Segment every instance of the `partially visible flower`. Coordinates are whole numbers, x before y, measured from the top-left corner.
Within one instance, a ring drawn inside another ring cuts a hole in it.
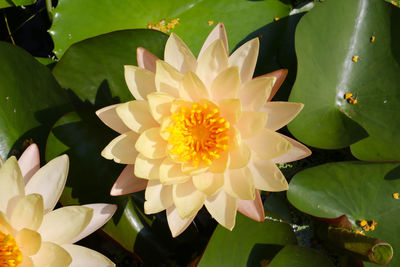
[[[40,169],[39,151],[36,145],[32,144],[24,152],[18,162],[15,157],[10,157],[0,166],[0,266],[17,266],[21,267],[42,266],[60,267],[67,266],[115,266],[109,259],[97,252],[87,248],[73,244],[98,229],[110,219],[116,210],[116,206],[107,204],[94,204],[82,206],[70,206],[53,210],[64,188],[67,177],[69,165],[68,156],[63,155],[52,160]]]
[[[165,46],[164,62],[144,49],[139,47],[137,53],[139,67],[125,65],[125,79],[130,90],[136,100],[100,109],[97,114],[104,123],[121,134],[102,151],[103,157],[128,165],[115,183],[111,191],[112,195],[125,194],[145,189],[145,213],[150,214],[166,210],[169,226],[173,236],[179,235],[191,222],[200,208],[204,205],[210,213],[220,224],[229,229],[234,227],[237,210],[258,221],[263,221],[265,216],[258,190],[273,191],[288,190],[288,184],[276,164],[293,161],[307,156],[311,153],[306,147],[294,140],[275,132],[293,119],[303,107],[301,103],[278,102],[268,102],[276,92],[287,74],[287,70],[281,70],[252,79],[258,55],[259,38],[252,39],[240,47],[230,56],[224,26],[220,23],[209,35],[196,59],[190,50],[178,36],[171,34]]]

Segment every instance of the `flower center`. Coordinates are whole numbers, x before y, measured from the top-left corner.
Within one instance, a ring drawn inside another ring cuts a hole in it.
[[[217,105],[209,101],[204,100],[181,106],[170,116],[171,122],[165,130],[170,134],[168,140],[168,151],[172,159],[181,162],[192,162],[195,167],[200,163],[210,166],[214,159],[220,158],[222,152],[228,149],[228,145],[229,139],[228,132],[230,125],[225,118],[220,116],[220,111]]]
[[[0,266],[9,267],[17,267],[22,261],[23,256],[19,248],[16,243],[14,237],[8,234],[7,235],[3,233],[0,230]]]

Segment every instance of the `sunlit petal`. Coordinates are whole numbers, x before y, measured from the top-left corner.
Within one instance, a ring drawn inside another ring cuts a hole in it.
[[[216,221],[227,229],[232,230],[235,224],[236,214],[238,202],[237,198],[233,197],[226,193],[223,190],[212,196],[208,196],[205,201],[205,205],[207,209],[211,215]]]
[[[211,94],[211,100],[218,102],[222,100],[228,98],[237,98],[241,84],[239,70],[238,66],[234,66],[224,70],[218,74],[212,82],[210,90]]]
[[[16,234],[15,239],[19,247],[24,255],[31,256],[37,253],[39,250],[41,246],[41,237],[39,233],[30,229],[29,229],[23,228],[25,229],[22,229]]]
[[[287,153],[291,150],[292,146],[290,142],[283,137],[277,133],[264,128],[259,134],[251,138],[246,139],[246,142],[253,151],[260,157],[265,160],[272,159],[283,155]]]
[[[282,173],[276,165],[276,164],[269,160],[264,160],[253,157],[250,162],[248,166],[251,172],[254,179],[255,188],[266,191],[275,192],[283,191],[288,189],[288,184],[285,178]]]
[[[19,200],[13,211],[11,215],[10,222],[14,229],[19,230],[26,228],[33,230],[37,230],[41,224],[43,219],[44,213],[43,199],[41,195],[37,194],[31,194],[26,196]]]
[[[273,163],[285,163],[295,161],[302,159],[311,155],[311,150],[306,147],[306,146],[295,140],[286,136],[282,135],[281,136],[291,143],[292,147],[290,151],[283,155],[272,159]]]
[[[27,147],[18,160],[18,161],[24,181],[24,184],[28,184],[27,183],[34,174],[39,170],[40,166],[40,159],[39,150],[36,144],[31,144],[28,148]]]
[[[239,199],[238,202],[238,211],[245,215],[246,216],[256,221],[262,222],[265,220],[265,216],[264,207],[259,192],[256,188],[255,193],[255,199],[253,200],[245,200]]]
[[[199,53],[198,59],[199,58],[200,58],[206,49],[213,43],[218,39],[221,39],[225,49],[226,55],[230,54],[229,53],[229,50],[227,37],[225,28],[223,23],[219,22],[217,25],[210,33],[206,39]]]
[[[155,80],[157,91],[160,92],[166,93],[176,98],[180,96],[179,95],[178,89],[183,76],[179,71],[164,61],[158,60],[156,63],[156,73]]]
[[[266,102],[260,111],[267,113],[268,115],[268,119],[266,127],[271,130],[275,131],[281,128],[286,125],[297,116],[302,109],[304,105],[302,103],[286,102]]]
[[[125,79],[128,87],[135,99],[140,100],[146,99],[146,97],[148,94],[156,91],[155,80],[155,74],[152,72],[135,66],[125,65]]]
[[[159,181],[155,180],[150,180],[146,189],[145,194],[145,198],[146,200],[144,204],[144,209],[146,214],[151,214],[159,212],[164,210],[168,208],[173,205],[172,192],[172,185],[162,185]]]
[[[161,164],[160,167],[160,179],[161,183],[166,184],[182,183],[187,181],[187,180],[191,177],[184,173],[183,173],[181,169],[181,165],[173,161],[168,158],[165,158]]]
[[[241,81],[244,83],[250,80],[253,76],[253,75],[257,61],[258,54],[259,48],[259,38],[254,38],[244,44],[235,51],[229,58],[229,66],[239,66]]]
[[[119,136],[114,139],[105,147],[101,153],[102,156],[107,159],[111,159],[118,163],[127,164],[133,164],[138,153],[135,148],[135,145],[139,137],[137,133],[130,131]]]
[[[187,219],[183,219],[179,216],[177,208],[174,206],[172,206],[167,209],[166,214],[167,212],[167,221],[173,238],[179,235],[190,225],[193,220],[195,216],[192,217]]]
[[[124,123],[127,126],[133,131],[138,132],[136,133],[141,133],[145,130],[151,128],[156,127],[159,125],[154,119],[150,111],[149,103],[144,100],[135,100],[137,101],[132,101],[121,104],[116,109],[117,114]]]
[[[137,54],[137,59],[138,67],[148,70],[154,73],[156,72],[156,61],[160,59],[144,48],[142,47],[138,47],[136,52]]]
[[[113,262],[103,255],[93,250],[81,246],[69,244],[63,244],[62,247],[64,249],[71,255],[72,259],[72,261],[69,267],[90,267],[88,266],[114,267],[115,265]]]
[[[147,180],[138,178],[137,177],[134,173],[135,166],[131,164],[132,165],[127,165],[121,173],[119,177],[118,177],[111,190],[110,195],[115,196],[128,194],[133,193],[144,190],[146,188],[147,184]],[[141,155],[139,154],[138,158]]]
[[[145,156],[145,157],[153,159],[157,159],[165,157],[166,155],[167,142],[163,139],[161,138],[160,133],[160,128],[150,128],[143,132],[139,137],[136,142],[135,147],[137,151]]]
[[[224,190],[233,197],[241,199],[253,200],[255,197],[254,191],[255,187],[252,172],[251,174],[250,170],[246,167],[239,169],[231,169],[226,173],[225,177]]]
[[[250,138],[255,136],[260,133],[267,123],[267,119],[269,118],[267,114],[263,112],[251,111],[243,111],[242,114],[241,118],[236,125],[241,134],[241,137],[244,139]]]
[[[186,45],[176,34],[172,33],[168,39],[165,48],[164,56],[164,60],[179,71],[184,74],[188,71],[195,71],[197,62],[196,59],[190,50]]]
[[[124,123],[118,115],[116,111],[116,108],[121,104],[116,104],[114,105],[108,106],[96,111],[96,115],[99,117],[102,122],[115,131],[121,134],[130,131],[130,130]]]
[[[220,112],[221,116],[225,118],[228,122],[232,124],[236,124],[239,120],[241,118],[242,112],[242,107],[241,103],[239,99],[224,99],[219,102]]]
[[[197,189],[194,185],[191,179],[187,181],[188,182],[173,185],[173,191],[172,193],[173,197],[173,201],[178,211],[179,216],[183,219],[191,218],[191,217],[195,216],[200,209],[203,205],[205,200],[206,195]]]
[[[194,176],[193,177],[193,183],[196,188],[201,191],[205,194],[209,196],[213,195],[214,194],[220,189],[221,189],[224,183],[224,175],[222,174],[215,174],[208,172],[207,172]]]
[[[54,243],[50,242],[42,242],[42,244],[38,253],[31,257],[35,266],[58,267],[65,267],[70,266],[71,261],[72,263],[72,258],[68,252],[60,246]]]
[[[148,100],[151,113],[156,121],[160,123],[161,122],[163,118],[165,118],[171,114],[171,105],[175,98],[169,94],[157,92],[158,93],[153,93],[149,95],[148,96]]]
[[[190,71],[186,73],[186,74],[183,78],[179,91],[180,97],[186,100],[198,101],[202,99],[207,99],[209,98],[209,94],[205,86],[201,80],[197,77],[197,75]]]
[[[262,77],[264,78],[259,78],[251,80],[244,84],[241,88],[239,92],[239,98],[241,101],[243,106],[243,110],[255,111],[259,111],[263,106],[266,102],[268,96],[273,86],[275,81],[275,77]]]

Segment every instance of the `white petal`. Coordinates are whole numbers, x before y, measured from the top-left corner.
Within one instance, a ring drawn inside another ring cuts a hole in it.
[[[281,191],[288,190],[288,184],[285,178],[282,173],[276,165],[276,164],[269,160],[255,159],[257,158],[253,157],[250,162],[248,166],[254,178],[255,187],[261,190],[273,192],[277,192]]]
[[[256,64],[259,50],[259,38],[254,38],[244,44],[235,51],[229,58],[229,66],[238,66],[240,70],[240,75],[242,83],[244,83],[252,79]]]
[[[173,238],[179,235],[190,225],[193,220],[195,216],[192,217],[187,219],[182,219],[179,215],[177,210],[175,206],[171,206],[166,210],[168,224]]]
[[[152,128],[148,129],[141,134],[138,139],[135,145],[136,150],[140,153],[144,155],[145,157],[153,159],[157,159],[166,157],[167,143],[164,139],[161,138],[160,133],[160,129],[159,127],[157,128]]]
[[[255,188],[254,184],[253,175],[247,167],[239,169],[230,169],[225,175],[224,190],[233,197],[241,199],[253,200],[255,197],[254,193]]]
[[[243,111],[242,114],[241,118],[235,126],[237,127],[240,132],[242,138],[245,139],[253,137],[260,133],[267,123],[268,117],[267,113],[262,112],[254,111]]]
[[[213,218],[220,224],[229,230],[232,230],[235,224],[238,200],[223,191],[223,190],[218,193],[212,196],[208,196],[205,201],[205,205],[207,209]]]
[[[255,199],[253,200],[245,200],[239,199],[238,202],[238,211],[244,215],[254,220],[259,222],[263,222],[265,220],[265,216],[264,207],[259,192],[256,188],[255,193]]]
[[[172,103],[173,102],[175,98],[172,96],[168,94],[160,92],[156,92],[148,95],[148,100],[151,113],[153,117],[156,121],[160,123],[162,120],[170,115],[171,111],[170,111]]]
[[[147,185],[147,180],[138,178],[134,175],[134,166],[135,165],[131,164],[126,166],[117,179],[113,186],[111,190],[110,195],[115,196],[124,195],[141,191],[145,189]]]
[[[190,71],[188,72],[187,72],[183,78],[181,85],[179,89],[179,94],[182,99],[192,101],[198,101],[202,99],[207,99],[209,98],[209,94],[207,90],[207,89],[203,83],[197,76],[197,75]]]
[[[88,248],[76,245],[69,244],[65,244],[61,246],[70,254],[72,258],[72,263],[68,267],[96,267],[94,266],[103,267],[114,267],[115,265],[114,263],[102,254]]]
[[[103,150],[101,154],[105,159],[113,160],[117,163],[126,164],[133,164],[138,153],[136,149],[135,150],[135,145],[140,135],[132,131],[129,131],[113,139]]]
[[[69,253],[65,249],[58,245],[54,243],[50,242],[42,242],[41,248],[37,254],[32,257],[33,262],[36,267],[46,266],[47,267],[65,267],[70,266],[72,259]]]
[[[239,98],[241,101],[243,106],[243,110],[254,111],[259,111],[267,101],[267,98],[271,91],[275,82],[275,77],[264,77],[260,78],[257,78],[249,81],[243,85],[239,92]]]
[[[34,174],[39,170],[40,166],[40,159],[39,150],[36,144],[31,144],[28,148],[27,147],[21,156],[18,160],[18,164],[19,164],[24,181],[24,184],[28,184],[27,183]]]
[[[208,172],[207,172],[194,176],[193,177],[193,183],[197,189],[209,196],[214,195],[219,189],[223,187],[224,181],[224,175],[222,174],[215,174]]]
[[[155,80],[157,91],[160,92],[166,93],[176,98],[180,97],[179,96],[178,88],[179,88],[181,80],[182,80],[183,76],[179,71],[167,63],[159,59],[156,63],[156,73]]]
[[[142,154],[139,154],[136,159],[135,164],[134,173],[137,177],[150,180],[153,179],[160,179],[160,167],[164,159],[165,158],[155,159],[151,159],[146,157]]]
[[[183,74],[184,74],[188,71],[195,71],[197,62],[195,57],[185,43],[175,34],[171,32],[171,34],[167,41],[165,48],[164,56],[164,60]]]
[[[196,215],[197,213],[202,207],[204,203],[206,195],[197,189],[194,185],[191,179],[186,182],[179,184],[173,184],[173,199],[175,206],[178,210],[179,216],[184,219],[190,218]]]
[[[216,26],[210,33],[204,43],[202,47],[198,56],[198,58],[200,58],[206,49],[213,43],[218,39],[221,39],[224,45],[226,52],[227,56],[229,54],[229,50],[227,37],[225,28],[223,23],[219,22]]]
[[[251,151],[247,144],[244,142],[242,142],[237,150],[230,152],[230,159],[229,168],[232,169],[237,169],[242,168],[246,166],[250,160],[251,156]]]
[[[160,167],[159,174],[160,172],[160,179],[161,183],[165,184],[169,184],[182,183],[187,181],[187,180],[191,177],[182,172],[181,164],[178,164],[167,157],[166,157],[161,164]]]
[[[134,66],[126,65],[124,67],[125,71],[124,72],[126,82],[129,89],[132,94],[136,100],[144,100],[148,94],[156,91],[155,80],[155,74],[152,72],[145,69]]]
[[[271,101],[271,100],[279,89],[283,83],[288,73],[288,70],[286,69],[279,69],[279,70],[256,77],[258,80],[258,78],[267,77],[275,77],[276,80],[274,84],[270,94],[268,97],[267,101]]]
[[[211,100],[218,102],[223,99],[232,98],[237,98],[238,94],[241,84],[239,72],[239,68],[237,66],[233,66],[224,70],[218,74],[212,82],[210,91],[211,93]]]
[[[229,123],[234,124],[238,122],[241,117],[242,113],[242,107],[241,103],[239,99],[225,99],[219,102],[220,112],[221,116],[226,119]]]
[[[277,133],[269,130],[264,127],[259,134],[251,138],[245,139],[250,148],[260,157],[265,160],[267,160],[282,156],[291,150],[292,146],[290,142]]]
[[[295,140],[286,136],[279,134],[288,141],[289,141],[292,146],[292,148],[290,151],[283,155],[272,159],[272,162],[277,163],[283,163],[295,161],[302,159],[311,155],[311,150],[306,147],[306,146]]]
[[[11,215],[10,221],[13,228],[19,231],[24,228],[27,228],[31,230],[37,230],[41,224],[43,219],[44,213],[43,199],[41,195],[37,194],[30,194],[20,199],[14,209]]]
[[[38,232],[25,228],[24,228],[16,234],[15,238],[17,243],[23,254],[24,255],[30,256],[35,254],[39,251],[42,242],[40,234]]]
[[[96,114],[102,122],[115,131],[121,134],[130,131],[130,129],[126,126],[118,115],[116,111],[116,108],[121,104],[117,104],[109,106],[108,106],[96,111]]]
[[[143,68],[150,71],[154,73],[156,72],[156,61],[160,59],[144,48],[142,47],[138,47],[136,52],[137,54],[137,59],[138,67]]]
[[[146,189],[145,194],[145,198],[146,200],[144,204],[144,209],[146,214],[151,214],[163,211],[173,205],[172,192],[172,185],[162,185],[159,181],[155,180],[150,180]]]
[[[116,109],[117,114],[124,123],[127,126],[134,132],[140,133],[149,128],[156,127],[159,125],[154,119],[150,111],[149,103],[144,100],[137,100],[120,104]]]
[[[304,105],[302,103],[286,102],[268,102],[262,107],[261,111],[268,114],[268,119],[266,127],[271,130],[275,131],[281,128],[286,125],[295,118],[302,109]]]

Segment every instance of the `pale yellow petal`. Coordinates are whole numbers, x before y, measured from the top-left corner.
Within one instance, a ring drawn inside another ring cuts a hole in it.
[[[239,120],[241,118],[242,112],[242,107],[241,103],[239,99],[224,99],[219,102],[220,111],[220,115],[224,118],[231,124],[236,124]]]
[[[225,177],[224,190],[233,197],[242,199],[253,200],[255,197],[254,191],[255,189],[254,183],[253,176],[249,169],[246,167],[239,169],[231,169],[225,173]]]
[[[182,172],[181,168],[181,164],[179,164],[175,162],[168,158],[165,158],[161,164],[160,169],[160,179],[161,183],[165,184],[169,184],[182,183],[187,181],[191,177]]]
[[[76,245],[69,244],[65,244],[61,246],[70,254],[72,258],[72,263],[68,267],[97,267],[95,266],[102,267],[114,267],[115,265],[113,262],[102,254],[88,248]]]
[[[196,102],[202,99],[207,99],[209,98],[209,94],[207,90],[207,89],[203,83],[197,76],[197,75],[190,71],[185,74],[185,75],[179,88],[179,96],[185,100],[193,101]]]
[[[242,168],[246,166],[250,160],[251,156],[251,151],[247,144],[244,142],[242,142],[237,150],[230,152],[230,160],[229,169],[237,169]]]
[[[219,73],[224,70],[228,67],[228,59],[224,45],[222,39],[218,39],[210,45],[199,58],[196,73],[206,86],[208,88],[210,88],[212,82]]]
[[[111,196],[115,196],[124,195],[141,191],[145,189],[147,185],[147,181],[148,180],[139,178],[134,175],[134,165],[130,164],[132,165],[127,165],[121,173],[113,185],[112,190],[111,188],[110,194]]]
[[[189,163],[182,163],[181,165],[182,172],[189,176],[198,175],[198,174],[203,173],[209,169],[209,166],[205,165],[204,163],[200,163],[196,166],[194,166],[192,162],[187,162]]]
[[[276,77],[259,77],[261,78],[256,78],[247,82],[247,83],[243,84],[239,92],[239,98],[242,103],[242,109],[252,111],[259,111],[263,106],[266,102],[268,97],[275,82]]]
[[[234,52],[229,58],[229,66],[238,66],[240,70],[240,76],[243,83],[244,83],[252,79],[256,64],[259,50],[259,38],[254,38],[244,44],[236,50]]]
[[[156,91],[155,80],[155,74],[148,70],[134,66],[126,65],[124,67],[125,80],[130,91],[136,100],[142,100],[146,99],[146,96],[151,93]]]
[[[280,69],[257,77],[257,78],[266,77],[275,77],[276,79],[270,94],[268,97],[267,101],[271,101],[271,100],[279,89],[280,87],[283,83],[288,73],[288,70],[286,69]]]
[[[14,207],[20,198],[24,196],[24,184],[22,174],[17,161],[15,157],[13,156],[6,160],[0,169],[0,211],[4,212],[5,214],[10,215]]]
[[[14,234],[14,231],[11,226],[6,215],[6,214],[1,211],[0,212],[0,231],[6,234]]]
[[[161,158],[166,157],[167,146],[167,142],[163,139],[161,138],[160,133],[160,128],[158,127],[156,128],[152,128],[148,129],[141,134],[138,139],[135,145],[136,150],[140,153],[144,155],[146,157],[152,159],[157,159]]]
[[[172,236],[173,237],[175,237],[179,235],[185,230],[186,230],[193,220],[195,216],[192,217],[187,219],[182,219],[179,215],[176,207],[175,206],[171,206],[166,210],[167,220]]]
[[[143,68],[150,71],[154,73],[156,72],[156,61],[160,59],[159,58],[144,48],[142,47],[138,47],[136,52],[137,58],[138,67]]]
[[[171,95],[167,94],[168,93],[156,92],[158,93],[153,93],[148,95],[148,100],[151,113],[153,117],[156,121],[160,123],[162,119],[168,117],[171,113],[171,105],[175,98]]]
[[[168,208],[173,205],[172,192],[172,185],[162,185],[159,181],[155,180],[149,180],[145,193],[145,197],[144,210],[146,214],[152,214],[160,212]]]
[[[241,84],[239,72],[239,68],[237,66],[233,66],[226,69],[219,73],[212,82],[210,90],[211,94],[211,100],[218,102],[223,99],[230,98],[238,98],[238,95]]]
[[[21,250],[24,255],[31,256],[35,254],[39,251],[42,242],[41,237],[39,233],[30,229],[24,228],[17,233],[15,238],[18,246]]]
[[[24,184],[28,184],[27,183],[31,178],[40,168],[40,156],[38,146],[34,143],[30,145],[29,145],[22,154],[21,156],[18,160],[18,164],[20,167],[24,182]]]
[[[72,261],[72,258],[68,252],[60,246],[54,243],[50,242],[42,242],[41,248],[38,253],[30,258],[33,260],[34,266],[57,267],[66,267],[70,265]]]
[[[286,136],[280,134],[281,136],[291,143],[292,147],[290,151],[283,155],[272,159],[273,163],[283,163],[295,161],[302,159],[311,155],[311,150],[306,147],[306,146],[295,140]]]
[[[82,232],[87,226],[90,222],[93,216],[93,209],[87,207],[81,206],[70,206],[66,207],[63,207],[46,214],[45,215],[42,223],[38,231],[41,235],[43,241],[53,242],[57,244],[63,244],[68,242],[72,240]]]
[[[237,127],[241,134],[241,137],[244,139],[250,138],[255,136],[261,132],[261,131],[265,126],[267,122],[268,116],[267,114],[263,112],[253,111],[243,111],[242,114],[241,118],[235,126]]]
[[[288,190],[288,184],[285,178],[282,173],[276,165],[276,164],[269,160],[256,159],[254,156],[248,166],[254,178],[255,188],[266,191],[275,192],[281,191]]]
[[[193,177],[193,183],[196,188],[201,191],[205,194],[209,196],[213,195],[214,194],[220,189],[221,189],[224,183],[224,175],[222,174],[215,174],[208,172],[207,172],[194,176]]]
[[[281,128],[286,125],[295,118],[302,109],[304,105],[302,103],[286,102],[268,102],[262,107],[261,111],[268,114],[268,119],[266,127],[271,130],[275,131]]]
[[[127,126],[133,131],[140,133],[149,128],[156,127],[160,125],[154,119],[150,111],[149,103],[144,100],[136,100],[120,104],[116,109],[117,114],[124,123]]]
[[[25,255],[25,257],[24,255],[21,263],[18,267],[34,267],[34,264],[31,258],[31,257]]]
[[[224,45],[227,56],[229,53],[229,49],[227,37],[225,28],[223,23],[221,22],[216,25],[216,26],[210,33],[206,39],[199,53],[198,58],[200,58],[206,49],[213,43],[218,39],[221,39]]]
[[[187,182],[173,185],[173,201],[178,211],[179,216],[183,219],[191,218],[197,214],[197,213],[202,207],[204,203],[206,195],[195,187],[191,178]]]
[[[157,91],[160,92],[166,93],[176,98],[179,97],[179,93],[178,89],[183,76],[180,72],[169,64],[159,59],[156,63],[156,71],[155,80]]]
[[[213,173],[223,173],[228,167],[230,163],[230,156],[228,151],[224,151],[220,153],[220,158],[216,159],[214,159],[208,170]]]
[[[259,222],[263,222],[265,219],[264,205],[263,204],[260,195],[260,193],[256,188],[255,193],[255,199],[253,200],[243,200],[239,199],[238,202],[238,211],[244,215],[254,220]]]
[[[100,154],[105,158],[111,160],[111,159],[118,163],[125,164],[133,164],[138,153],[136,149],[135,150],[135,145],[140,135],[132,131],[128,132],[123,134],[117,137],[110,142],[103,150]]]
[[[169,37],[165,46],[164,56],[164,60],[179,71],[184,74],[188,71],[195,71],[197,63],[196,59],[190,50],[184,42],[175,34],[171,33],[170,37]]]
[[[115,131],[121,134],[130,131],[130,130],[124,123],[118,115],[116,111],[116,109],[120,104],[116,104],[114,105],[108,106],[96,111],[96,114],[102,122]]]
[[[223,190],[212,196],[208,196],[205,201],[205,205],[208,211],[215,220],[220,224],[229,230],[233,230],[235,223],[237,210],[237,206],[238,200],[228,194]]]
[[[231,151],[235,151],[240,148],[239,147],[242,141],[241,135],[239,130],[234,126],[232,124],[228,131],[229,140],[228,151],[233,152]]]
[[[253,137],[245,140],[252,150],[261,158],[265,160],[273,159],[274,158],[279,157],[287,153],[291,150],[292,146],[287,140],[277,133],[264,128],[259,134]]]
[[[26,228],[36,231],[40,226],[42,222],[44,214],[44,208],[43,199],[40,194],[31,194],[26,196],[19,200],[12,213],[10,220],[12,225],[14,229],[19,230]]]
[[[136,159],[135,164],[134,173],[137,177],[146,179],[150,180],[155,179],[160,179],[160,168],[162,161],[163,163],[164,158],[156,159],[151,159],[146,157],[142,154],[139,154]]]

